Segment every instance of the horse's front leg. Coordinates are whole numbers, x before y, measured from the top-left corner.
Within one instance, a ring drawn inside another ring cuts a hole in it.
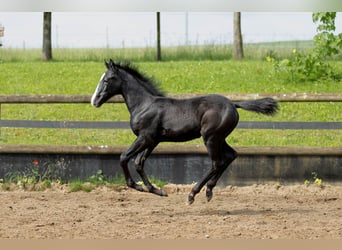
[[[153,186],[149,180],[144,170],[144,165],[145,161],[149,156],[153,150],[156,146],[157,145],[153,145],[144,150],[143,152],[139,153],[135,160],[136,168],[137,171],[144,183],[149,192],[152,193],[156,194],[160,196],[167,196],[167,193],[162,189],[158,189]]]
[[[120,159],[120,166],[122,167],[124,174],[127,186],[135,189],[139,191],[144,191],[143,187],[135,182],[131,176],[130,172],[128,168],[128,164],[129,160],[133,158],[133,157],[146,149],[144,145],[144,141],[142,137],[138,137],[136,140],[130,147],[127,151],[121,154]]]

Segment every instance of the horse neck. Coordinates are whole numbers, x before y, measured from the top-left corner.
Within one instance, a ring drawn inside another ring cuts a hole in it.
[[[148,105],[148,107],[151,103],[153,98],[154,98],[152,94],[147,91],[139,82],[139,80],[131,76],[129,76],[127,81],[125,83],[122,88],[122,95],[125,101],[127,107],[131,115],[137,112],[142,109]]]

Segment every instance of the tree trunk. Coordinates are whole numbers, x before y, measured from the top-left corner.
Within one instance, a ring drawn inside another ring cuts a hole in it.
[[[161,61],[161,41],[160,26],[160,12],[157,12],[157,61]]]
[[[239,12],[234,12],[234,19],[233,23],[234,29],[234,38],[233,55],[233,59],[238,60],[243,58],[244,56],[243,49],[243,45],[241,27],[241,13]]]
[[[52,60],[52,56],[51,29],[51,12],[44,12],[43,23],[43,42],[42,55],[42,59],[43,61],[47,61]]]

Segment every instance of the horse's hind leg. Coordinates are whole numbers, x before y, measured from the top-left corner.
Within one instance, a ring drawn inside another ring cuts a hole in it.
[[[164,190],[155,188],[150,182],[147,176],[144,171],[144,165],[145,161],[149,156],[152,152],[155,147],[156,146],[152,146],[142,151],[144,152],[139,153],[135,160],[136,168],[136,169],[138,173],[142,179],[146,187],[150,193],[153,193],[162,196],[167,196],[167,194]]]
[[[218,173],[222,166],[221,155],[222,140],[223,139],[219,138],[212,137],[208,139],[204,137],[205,144],[208,150],[209,156],[211,157],[212,161],[212,165],[211,169],[207,172],[203,179],[194,186],[188,196],[188,204],[192,204],[197,193],[199,193],[203,186]]]
[[[216,186],[217,182],[227,168],[234,160],[237,156],[237,155],[236,151],[232,148],[224,141],[224,143],[222,145],[222,164],[217,172],[207,183],[206,194],[207,199],[208,203],[212,198],[213,194],[212,189]]]

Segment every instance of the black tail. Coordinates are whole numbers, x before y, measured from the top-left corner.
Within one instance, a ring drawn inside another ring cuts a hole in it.
[[[272,98],[267,98],[260,99],[237,102],[233,102],[236,108],[241,108],[246,110],[255,112],[267,115],[275,115],[277,112],[279,108],[277,101]]]

